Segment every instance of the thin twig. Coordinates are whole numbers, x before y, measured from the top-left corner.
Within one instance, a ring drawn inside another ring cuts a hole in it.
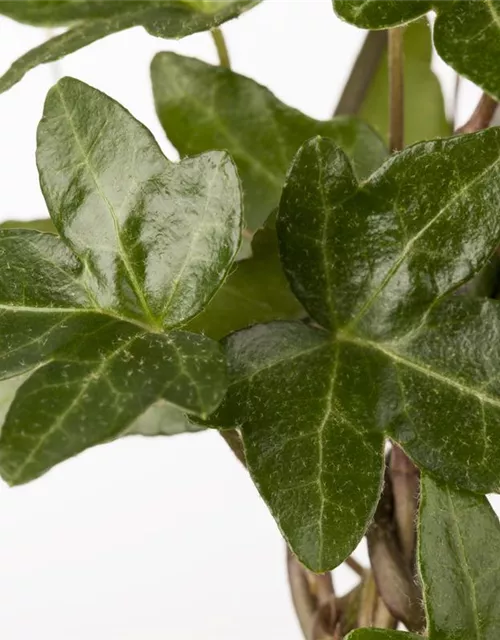
[[[490,124],[495,114],[498,105],[497,101],[487,94],[483,93],[474,111],[468,121],[462,126],[456,129],[456,133],[461,134],[477,132],[488,127]]]
[[[333,115],[356,115],[360,110],[373,79],[380,65],[383,55],[387,49],[387,31],[369,31],[366,36],[352,69],[351,73],[348,79]]]
[[[354,557],[350,556],[345,560],[345,564],[357,574],[358,576],[363,577],[365,573],[365,569]]]
[[[318,604],[315,596],[311,591],[306,569],[302,566],[287,546],[287,562],[288,580],[293,603],[299,623],[305,639],[309,639],[311,633]]]
[[[420,482],[418,469],[397,444],[393,443],[390,459],[390,467],[394,504],[394,514],[401,550],[409,568],[412,569],[416,542],[416,521],[417,515],[419,486]]]
[[[389,99],[390,121],[389,144],[391,151],[398,151],[402,149],[404,145],[404,84],[403,35],[404,27],[397,27],[389,30],[388,39],[389,86]]]
[[[222,30],[218,27],[211,30],[211,34],[216,48],[219,59],[220,66],[230,69],[231,65],[229,53],[225,39]]]

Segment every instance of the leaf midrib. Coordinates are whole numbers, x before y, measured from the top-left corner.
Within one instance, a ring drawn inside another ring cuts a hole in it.
[[[71,129],[74,138],[90,175],[103,202],[106,206],[112,218],[117,243],[118,253],[130,279],[131,284],[146,317],[152,326],[158,325],[149,307],[130,263],[128,255],[123,245],[120,232],[117,216],[114,208],[102,189],[99,181],[89,157],[85,150],[82,142],[73,121],[71,113],[66,105],[64,94],[59,83],[55,85],[68,123]]]
[[[337,333],[336,338],[339,342],[352,344],[375,351],[379,352],[386,356],[393,362],[404,366],[415,371],[449,386],[456,388],[460,393],[474,397],[480,402],[494,406],[496,408],[500,408],[500,400],[485,394],[479,389],[475,387],[465,385],[458,380],[441,373],[414,359],[410,359],[407,355],[397,350],[396,343],[387,342],[381,343],[373,341],[341,331]]]

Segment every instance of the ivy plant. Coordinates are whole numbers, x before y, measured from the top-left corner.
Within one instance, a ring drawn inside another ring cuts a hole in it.
[[[30,0],[0,2],[1,15],[33,25],[68,28],[15,62],[0,80],[4,92],[36,66],[62,57],[112,33],[138,25],[165,39],[209,30],[219,53],[219,66],[163,51],[151,63],[152,92],[158,118],[181,159],[172,163],[163,154],[151,133],[114,99],[75,78],[63,78],[48,92],[37,134],[36,163],[50,219],[2,222],[0,237],[0,474],[11,486],[29,482],[87,448],[132,435],[161,436],[217,430],[247,469],[285,538],[292,599],[306,640],[496,640],[500,635],[500,524],[485,495],[500,492],[500,258],[500,129],[491,126],[500,96],[500,3],[496,0],[333,0],[337,17],[368,30],[333,117],[320,122],[281,102],[269,89],[233,71],[220,24],[262,3],[254,0]],[[455,130],[431,63],[433,48],[458,73],[485,91],[467,123]],[[336,597],[330,572],[345,561],[360,577],[350,593]],[[366,536],[371,567],[363,568],[351,554]]]

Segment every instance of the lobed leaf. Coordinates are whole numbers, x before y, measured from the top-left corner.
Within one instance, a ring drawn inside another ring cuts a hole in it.
[[[37,161],[42,189],[55,226],[66,243],[85,265],[84,280],[90,296],[98,306],[134,318],[145,318],[151,325],[169,327],[184,323],[202,309],[223,281],[239,247],[241,206],[238,178],[231,159],[226,153],[213,152],[175,164],[167,160],[146,128],[138,122],[119,104],[81,82],[67,78],[60,81],[48,94],[43,117],[38,130]]]
[[[500,73],[497,62],[500,56],[500,0],[333,0],[336,13],[341,18],[361,28],[376,29],[385,28],[406,23],[419,17],[432,10],[437,13],[434,29],[434,44],[440,56],[460,74],[471,80],[490,94],[500,98]]]
[[[136,26],[143,26],[151,35],[164,38],[180,38],[201,31],[209,30],[253,7],[261,0],[227,0],[215,2],[206,2],[202,0],[25,0],[2,1],[0,3],[0,13],[22,22],[43,26],[72,25],[66,32],[51,39],[28,52],[16,61],[0,79],[0,92],[6,91],[22,79],[27,72],[39,65],[57,60],[111,34]]]
[[[354,118],[341,117],[328,121],[317,121],[282,103],[269,90],[252,80],[224,68],[212,66],[197,60],[170,53],[160,53],[153,60],[151,71],[156,108],[160,120],[170,140],[182,156],[198,153],[211,149],[228,149],[236,163],[244,186],[246,224],[254,230],[260,227],[278,203],[286,172],[295,153],[304,141],[317,134],[331,137],[350,157],[357,175],[363,179],[378,168],[388,154],[384,144],[371,128]]]
[[[238,250],[241,222],[241,198],[237,174],[227,154],[216,152],[173,165],[162,155],[150,133],[119,105],[100,92],[76,80],[64,79],[49,93],[39,130],[37,156],[42,188],[58,235],[27,229],[0,229],[0,379],[26,375],[25,383],[5,387],[7,413],[0,436],[0,472],[11,485],[31,480],[57,463],[91,446],[131,433],[167,433],[190,426],[182,413],[205,417],[219,404],[226,389],[226,366],[219,345],[205,336],[179,331],[164,331],[185,323],[209,301],[223,281]]]
[[[500,585],[498,561],[500,549],[500,525],[496,515],[485,497],[452,490],[435,482],[427,476],[422,481],[419,534],[419,563],[424,586],[430,640],[496,640],[500,632],[500,600],[498,596]]]
[[[500,392],[498,387],[500,312],[499,302],[448,295],[482,269],[500,242],[499,201],[500,130],[491,129],[480,133],[418,144],[392,157],[363,184],[357,181],[347,157],[333,141],[316,138],[305,144],[296,156],[283,190],[277,222],[282,261],[293,290],[314,321],[329,331],[292,323],[261,325],[235,333],[226,340],[230,385],[226,397],[210,423],[221,428],[236,426],[241,428],[250,472],[294,552],[312,570],[322,572],[337,566],[354,548],[370,523],[378,499],[383,467],[384,437],[395,439],[418,464],[444,480],[474,491],[486,492],[500,488],[497,443],[500,439]]]

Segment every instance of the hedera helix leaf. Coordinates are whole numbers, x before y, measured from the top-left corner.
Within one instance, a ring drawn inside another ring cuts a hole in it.
[[[500,575],[499,571],[500,543],[500,524],[495,513],[484,496],[477,496],[469,493],[453,491],[448,487],[439,485],[427,476],[422,481],[419,533],[419,564],[423,582],[430,640],[496,640],[500,635]]]
[[[404,33],[404,73],[405,81],[404,122],[404,138],[407,145],[426,139],[450,136],[453,130],[446,117],[443,93],[438,79],[431,68],[432,44],[429,22],[424,18],[407,26]],[[363,120],[370,124],[387,140],[389,129],[389,103],[388,57],[386,51],[365,96],[359,115]]]
[[[365,182],[359,183],[344,152],[331,140],[316,138],[306,143],[297,154],[283,190],[277,223],[282,263],[293,290],[314,321],[325,329],[293,323],[272,323],[237,332],[226,340],[231,385],[223,404],[209,421],[220,428],[239,426],[242,430],[250,472],[293,550],[304,564],[316,571],[327,571],[341,562],[356,546],[372,517],[382,479],[384,437],[392,437],[420,465],[445,480],[482,493],[500,488],[499,456],[500,406],[497,378],[500,361],[500,306],[496,301],[454,296],[443,299],[479,271],[500,242],[500,222],[497,213],[500,202],[500,129],[490,129],[480,133],[417,144],[392,157]]]
[[[253,230],[260,227],[278,203],[286,172],[295,153],[304,141],[317,134],[327,136],[335,140],[351,158],[356,174],[362,179],[372,173],[387,158],[387,150],[383,142],[371,128],[355,118],[341,117],[328,121],[317,121],[282,103],[269,90],[250,79],[223,68],[210,65],[197,60],[165,52],[157,55],[152,62],[151,72],[155,102],[158,115],[168,137],[182,156],[198,153],[211,149],[227,149],[235,160],[243,183],[245,198],[245,214],[247,226]]]
[[[150,133],[114,100],[79,81],[64,78],[49,93],[38,132],[37,159],[43,193],[59,236],[23,229],[0,229],[0,379],[34,371],[20,387],[9,410],[0,437],[0,472],[10,484],[26,482],[63,460],[92,445],[122,436],[151,406],[163,401],[183,412],[205,417],[219,404],[226,387],[226,367],[219,345],[205,336],[177,330],[204,307],[222,283],[238,250],[241,224],[241,195],[236,170],[226,153],[213,152],[175,164],[165,159]]]
[[[111,34],[136,26],[143,26],[151,35],[164,38],[180,38],[194,33],[211,29],[258,4],[261,0],[225,0],[221,2],[206,2],[182,0],[42,0],[0,1],[0,14],[31,24],[56,26],[61,25],[73,25],[66,32],[51,39],[30,51],[13,63],[9,70],[0,79],[0,92],[6,91],[22,79],[27,72],[39,65],[57,60]]]
[[[500,72],[497,62],[500,57],[500,0],[333,0],[335,11],[339,17],[361,28],[376,29],[391,27],[409,22],[432,10],[437,13],[434,29],[434,44],[441,57],[460,74],[468,78],[494,96],[500,99]]]

